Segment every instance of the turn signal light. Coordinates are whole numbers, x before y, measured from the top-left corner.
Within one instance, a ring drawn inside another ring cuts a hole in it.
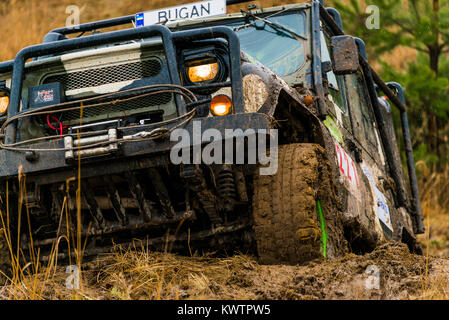
[[[0,97],[0,114],[3,114],[7,112],[9,104],[9,97],[7,96],[2,96],[4,97]]]
[[[218,116],[224,116],[230,114],[232,110],[232,102],[230,98],[228,96],[224,95],[218,95],[214,97],[211,99],[210,109],[213,115]]]

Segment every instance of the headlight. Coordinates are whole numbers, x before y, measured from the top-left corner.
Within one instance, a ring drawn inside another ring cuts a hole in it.
[[[214,97],[211,99],[210,109],[213,115],[218,116],[224,116],[230,114],[232,110],[232,102],[230,98],[228,96],[224,95],[218,95]]]
[[[8,96],[0,96],[0,115],[2,115],[7,112],[9,104],[9,98]],[[0,94],[1,95],[1,92]]]
[[[213,63],[200,64],[187,67],[187,72],[189,80],[194,83],[202,82],[215,79],[217,76],[219,72],[219,64],[216,62],[211,62]]]

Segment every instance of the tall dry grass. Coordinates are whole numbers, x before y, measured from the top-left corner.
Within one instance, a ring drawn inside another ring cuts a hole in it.
[[[10,262],[10,273],[5,273],[0,270],[0,280],[6,281],[0,292],[0,298],[15,299],[41,299],[46,295],[46,291],[51,288],[54,295],[62,296],[55,285],[55,277],[58,270],[58,260],[59,246],[64,242],[68,245],[69,264],[75,263],[81,271],[83,248],[81,244],[80,232],[75,233],[70,226],[71,217],[67,195],[63,201],[63,205],[60,214],[57,241],[53,243],[46,263],[41,262],[40,250],[34,247],[30,214],[27,199],[26,178],[20,166],[18,178],[18,203],[11,203],[10,195],[11,189],[7,181],[6,188],[6,199],[0,199],[6,206],[4,211],[0,210],[0,223],[1,237],[6,240],[6,248],[9,252]],[[80,210],[77,210],[77,226],[80,226]],[[23,230],[28,230],[25,244],[22,235]],[[74,292],[73,299],[82,296],[82,292]],[[77,205],[80,205],[80,192],[77,192]],[[11,214],[17,215],[12,219]],[[77,189],[80,190],[80,182]]]
[[[426,232],[418,237],[424,250],[424,254],[426,258],[426,271],[422,283],[422,291],[419,299],[436,300],[445,300],[449,299],[449,201],[449,165],[447,165],[437,172],[426,166],[425,161],[417,161],[416,166],[420,172],[419,180],[421,205],[424,218],[424,224],[426,228]]]
[[[426,229],[426,234],[421,236],[421,240],[428,248],[430,255],[447,258],[449,255],[449,164],[439,171],[433,171],[422,161],[416,163],[416,165],[420,172],[419,184],[420,186],[420,196],[422,209],[425,220]]]

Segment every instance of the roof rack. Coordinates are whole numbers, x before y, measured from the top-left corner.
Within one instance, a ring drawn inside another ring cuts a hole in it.
[[[12,72],[14,63],[14,61],[12,60],[4,62],[0,62],[0,74],[3,73],[5,73]]]
[[[54,29],[49,33],[57,33],[62,35],[66,35],[70,34],[87,32],[105,28],[128,24],[135,22],[135,15],[125,16],[121,17],[98,21],[89,23],[81,24],[77,26],[67,27]]]

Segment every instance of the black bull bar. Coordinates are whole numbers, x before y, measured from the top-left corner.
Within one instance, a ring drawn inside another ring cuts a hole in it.
[[[167,61],[177,62],[178,59],[176,47],[176,43],[180,41],[191,41],[204,40],[217,38],[223,38],[227,40],[229,49],[230,73],[232,88],[232,95],[235,113],[244,113],[242,77],[240,67],[240,43],[238,37],[231,28],[222,26],[215,27],[173,32],[166,27],[161,25],[153,25],[139,28],[116,31],[102,34],[51,42],[32,46],[22,49],[16,56],[13,62],[0,64],[0,72],[6,72],[11,68],[13,71],[11,89],[10,104],[8,117],[16,116],[19,112],[22,89],[22,82],[24,77],[25,67],[25,63],[28,59],[92,47],[126,41],[142,39],[157,36],[161,37],[163,44]],[[168,63],[168,72],[171,84],[177,85],[181,85],[181,81],[178,63]],[[5,141],[7,144],[16,142],[16,135],[17,121],[13,121],[6,127],[5,134]],[[185,105],[181,100],[181,98],[177,96],[176,102],[178,110],[178,114],[181,116],[187,112]]]

